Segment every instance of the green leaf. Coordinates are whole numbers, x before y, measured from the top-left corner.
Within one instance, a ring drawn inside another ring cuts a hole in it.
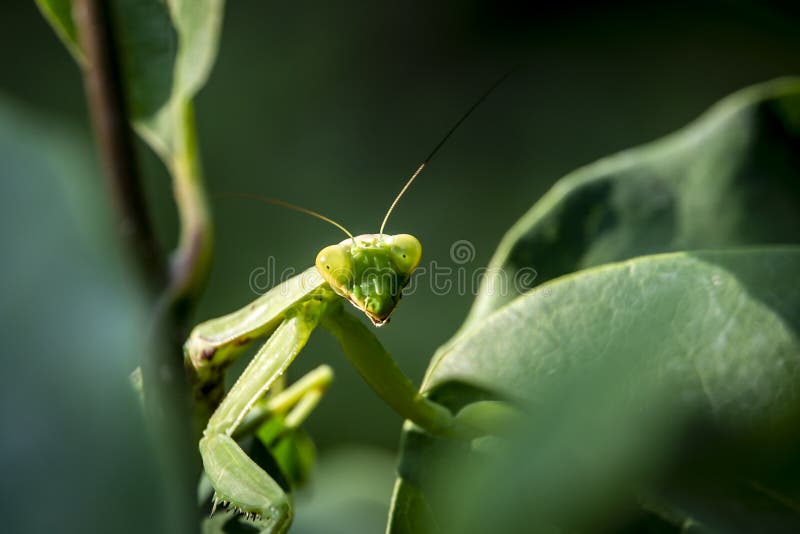
[[[774,466],[788,462],[783,446],[798,443],[800,391],[800,287],[796,282],[800,266],[800,247],[763,249],[657,255],[595,268],[552,281],[501,308],[446,349],[430,372],[423,388],[454,410],[471,401],[463,383],[515,400],[531,416],[502,458],[475,460],[476,453],[413,431],[406,433],[400,472],[404,482],[414,485],[426,496],[413,498],[431,507],[438,522],[447,517],[453,532],[479,532],[502,523],[502,532],[515,531],[508,517],[534,519],[544,524],[588,514],[598,502],[614,509],[621,485],[639,483],[662,473],[691,423],[698,422],[709,434],[722,434],[729,450],[740,452],[732,443],[748,442],[747,457],[726,458],[726,474],[736,472],[746,480],[762,480]],[[401,492],[394,508],[414,517],[413,505]],[[522,491],[531,495],[522,508],[502,500]],[[584,461],[580,490],[575,487],[574,456]],[[473,472],[469,465],[490,465],[493,470]]]
[[[255,435],[271,456],[276,466],[291,488],[296,488],[303,485],[307,480],[313,468],[316,454],[315,446],[306,432],[302,428],[287,429],[282,417],[276,416],[271,418],[259,427]]]
[[[314,466],[316,451],[314,444],[306,432],[301,429],[297,429],[278,440],[270,450],[293,487],[299,487],[307,481]]]
[[[35,0],[37,5],[44,16],[50,23],[56,33],[76,60],[81,64],[85,59],[83,53],[78,43],[77,31],[72,16],[73,0]]]
[[[639,380],[635,370],[664,365],[659,378],[696,392],[719,415],[736,407],[735,417],[741,418],[747,410],[753,418],[772,403],[788,401],[774,396],[783,389],[754,389],[742,406],[734,404],[753,375],[776,387],[784,380],[797,348],[795,334],[800,328],[800,287],[796,284],[800,266],[800,248],[766,248],[726,252],[679,253],[644,257],[583,271],[548,283],[502,307],[447,349],[429,371],[424,388],[433,389],[448,381],[463,382],[519,398],[529,398],[537,388],[568,368],[630,353],[631,380]]]
[[[131,122],[138,133],[160,157],[171,174],[181,229],[177,248],[171,256],[172,270],[169,291],[174,302],[195,298],[204,284],[209,270],[213,244],[213,233],[202,178],[192,99],[206,81],[217,53],[224,4],[224,0],[112,0],[108,5],[113,35],[123,73],[126,97]],[[38,0],[42,12],[72,50],[80,47],[76,40],[81,30],[73,18],[74,2],[62,0]],[[84,69],[88,67],[88,59],[79,62]]]
[[[390,532],[517,532],[570,530],[773,531],[797,530],[800,505],[800,432],[800,295],[796,282],[800,266],[800,238],[800,79],[781,79],[747,89],[722,101],[690,126],[662,140],[599,161],[565,177],[511,229],[500,244],[469,317],[460,331],[433,356],[422,390],[454,411],[486,396],[509,400],[521,409],[524,422],[507,439],[468,443],[436,439],[411,426],[405,429]]]
[[[565,176],[507,232],[488,267],[499,275],[486,277],[462,332],[520,294],[512,287],[515,281],[521,291],[577,270],[647,254],[684,250],[713,249],[772,243],[798,243],[800,238],[800,187],[798,180],[800,145],[800,78],[785,78],[744,89],[719,102],[692,124],[664,139],[608,157]],[[506,292],[499,285],[499,280],[510,284]]]
[[[189,103],[206,81],[217,54],[224,4],[223,0],[114,0],[111,5],[126,82],[128,101],[132,120],[137,130],[170,167],[187,142],[191,121]],[[73,2],[69,0],[36,0],[41,11],[76,57],[84,57],[79,51],[76,28],[72,16]]]
[[[419,489],[411,483],[403,479],[398,479],[395,486],[390,514],[389,532],[427,533],[437,531],[436,522],[426,501],[424,496]]]

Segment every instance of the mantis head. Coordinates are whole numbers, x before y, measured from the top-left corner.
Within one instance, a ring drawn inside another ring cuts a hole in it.
[[[411,275],[420,262],[422,254],[421,244],[415,237],[408,234],[389,235],[381,234],[365,234],[344,240],[338,244],[325,247],[316,257],[316,268],[336,293],[345,298],[368,316],[375,326],[381,326],[386,323],[402,297],[402,292],[410,280]]]

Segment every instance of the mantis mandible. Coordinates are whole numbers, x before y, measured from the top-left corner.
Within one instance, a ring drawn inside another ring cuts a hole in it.
[[[332,224],[348,235],[347,239],[322,249],[316,257],[315,266],[273,288],[246,307],[225,316],[204,322],[194,328],[184,346],[187,367],[192,371],[195,398],[216,407],[206,426],[199,444],[205,472],[214,488],[214,506],[221,503],[247,516],[263,533],[284,533],[292,522],[293,512],[291,498],[275,480],[242,450],[236,439],[266,421],[278,418],[286,429],[296,429],[315,407],[332,379],[332,371],[324,364],[283,390],[282,376],[306,343],[315,328],[320,325],[337,339],[343,352],[369,385],[397,413],[433,434],[454,436],[467,435],[450,411],[422,396],[399,368],[371,330],[343,309],[345,300],[366,314],[375,327],[387,323],[422,256],[422,247],[416,237],[406,234],[388,235],[383,232],[389,217],[399,200],[445,142],[489,94],[508,76],[509,72],[494,83],[453,126],[408,180],[387,211],[377,234],[354,235],[338,223],[316,212],[275,199],[259,196],[266,201],[305,213]],[[226,396],[224,392],[224,372],[244,346],[266,336],[266,340]]]

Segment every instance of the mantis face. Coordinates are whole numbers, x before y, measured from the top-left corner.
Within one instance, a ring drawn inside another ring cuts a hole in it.
[[[316,268],[336,293],[347,299],[356,307],[364,312],[377,327],[386,323],[399,301],[412,273],[421,260],[422,250],[421,245],[415,237],[407,234],[390,235],[380,234],[364,234],[324,248],[316,257]]]

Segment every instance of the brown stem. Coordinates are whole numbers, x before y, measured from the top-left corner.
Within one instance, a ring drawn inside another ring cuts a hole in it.
[[[159,292],[166,282],[165,262],[149,219],[139,177],[139,172],[127,110],[118,53],[112,34],[108,7],[103,0],[76,0],[74,4],[74,17],[79,33],[80,44],[86,58],[83,72],[89,110],[108,186],[117,211],[120,232],[128,244],[149,288]]]
[[[159,294],[167,294],[159,300],[153,320],[150,349],[142,359],[142,369],[146,415],[158,448],[159,457],[166,485],[164,495],[168,502],[164,509],[169,512],[169,532],[187,533],[199,531],[195,496],[199,464],[197,448],[192,439],[190,399],[182,364],[182,346],[191,305],[184,300],[178,305],[174,299],[174,282],[149,219],[138,168],[126,102],[119,51],[114,40],[114,28],[108,2],[103,0],[75,0],[73,10],[81,48],[86,58],[83,69],[88,106],[105,175],[117,214],[121,234],[137,264],[154,301]],[[182,265],[190,273],[193,265]]]

